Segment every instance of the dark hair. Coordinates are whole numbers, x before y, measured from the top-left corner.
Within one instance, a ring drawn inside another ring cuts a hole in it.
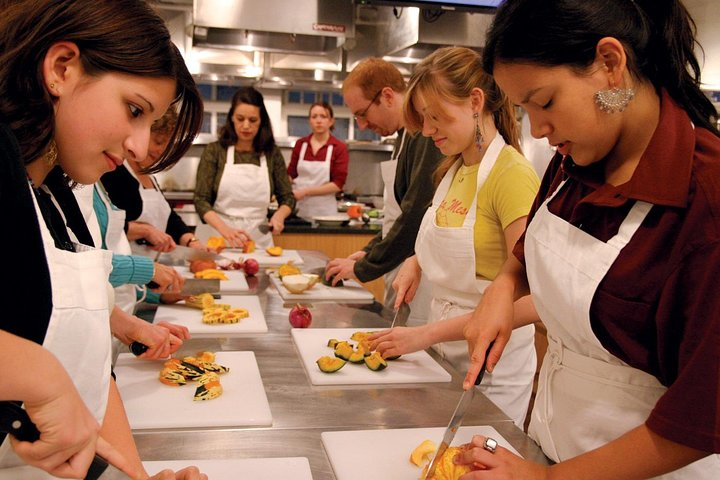
[[[203,107],[201,97],[178,49],[172,42],[164,22],[143,0],[27,0],[14,3],[4,10],[0,23],[0,118],[9,124],[19,143],[22,156],[26,164],[36,159],[45,151],[54,135],[54,113],[52,100],[45,88],[41,66],[48,49],[57,41],[70,41],[78,46],[84,74],[99,76],[106,73],[117,73],[156,78],[170,78],[176,81],[176,98],[171,108],[179,104],[179,118],[171,139],[170,148],[147,170],[155,172],[169,168],[179,160],[190,147],[202,125]]]
[[[677,0],[546,0],[541,2],[534,0],[507,0],[498,10],[487,35],[483,63],[486,71],[492,74],[495,62],[513,62],[553,66],[566,65],[581,71],[587,69],[594,60],[598,41],[604,37],[614,37],[622,43],[627,54],[629,73],[639,79],[647,79],[657,90],[666,89],[671,97],[685,109],[694,123],[720,135],[715,124],[719,114],[700,88],[700,67],[694,51],[695,41],[695,24],[684,6]]]
[[[329,115],[330,119],[334,119],[334,112],[331,105],[325,101],[319,101],[313,103],[310,107],[308,111],[308,115],[311,116],[313,108],[317,106],[323,108]],[[334,124],[330,126],[330,131],[334,131]]]
[[[246,104],[258,107],[260,111],[260,126],[258,132],[253,140],[253,148],[255,152],[262,152],[269,158],[275,146],[275,141],[272,129],[270,118],[264,103],[263,95],[253,87],[241,87],[234,95],[229,109],[227,114],[226,121],[221,130],[219,137],[220,144],[226,148],[236,143],[238,139],[232,119],[235,108],[240,104]]]
[[[436,50],[416,66],[410,80],[403,108],[406,127],[411,134],[422,129],[423,121],[422,117],[413,104],[413,98],[418,95],[432,102],[441,99],[456,103],[469,99],[474,88],[480,88],[484,93],[485,99],[483,107],[484,112],[491,114],[496,128],[507,144],[522,152],[519,140],[520,134],[513,105],[491,76],[482,69],[480,55],[473,50],[463,47],[444,47]],[[434,180],[437,185],[460,155],[453,155],[441,162],[434,173]]]

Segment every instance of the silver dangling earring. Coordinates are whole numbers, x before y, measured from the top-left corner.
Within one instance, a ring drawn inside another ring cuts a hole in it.
[[[612,114],[616,112],[622,112],[635,97],[635,93],[634,89],[630,88],[623,89],[623,88],[614,87],[609,89],[597,91],[594,95],[594,101],[599,107],[601,111]]]
[[[479,115],[476,111],[473,115],[473,117],[475,120],[475,143],[476,147],[478,150],[482,150],[483,137],[479,124]]]

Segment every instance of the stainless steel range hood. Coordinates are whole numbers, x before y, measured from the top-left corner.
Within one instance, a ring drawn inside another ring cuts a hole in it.
[[[193,0],[193,46],[253,51],[288,53],[297,53],[307,55],[323,55],[332,53],[342,46],[346,37],[354,36],[354,8],[351,0]]]

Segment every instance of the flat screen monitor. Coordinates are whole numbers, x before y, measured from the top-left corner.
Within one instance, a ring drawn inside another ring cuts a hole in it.
[[[358,0],[359,4],[394,6],[398,7],[411,6],[429,9],[461,10],[466,11],[495,9],[505,0],[406,0]]]

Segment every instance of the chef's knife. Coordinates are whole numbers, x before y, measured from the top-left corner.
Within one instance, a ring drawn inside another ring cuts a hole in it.
[[[196,260],[208,260],[216,262],[229,263],[234,262],[231,258],[215,253],[184,246],[178,245],[172,252],[166,253],[173,265],[183,265],[187,262],[190,262]]]
[[[258,231],[259,229],[260,233],[265,234],[269,233],[273,229],[271,225],[267,224],[262,224],[258,226]]]
[[[403,302],[400,307],[396,310],[391,324],[390,329],[394,328],[396,326],[405,326],[409,317],[411,310],[408,304]]]
[[[481,382],[484,376],[488,355],[494,343],[495,342],[491,342],[486,351],[485,358],[478,375],[473,386],[463,392],[454,412],[449,424],[444,433],[442,440],[432,461],[429,466],[425,479],[430,479],[434,476],[438,461],[444,454],[454,438],[457,431],[461,424],[468,407],[472,402],[476,388]]]
[[[40,433],[29,417],[26,411],[16,403],[8,401],[2,401],[0,404],[0,432],[4,432],[12,435],[21,441],[36,442],[40,437]],[[129,480],[129,476],[96,454],[94,457],[86,475],[84,480]]]
[[[220,292],[220,279],[186,278],[180,292],[167,292],[170,293],[175,293],[186,296],[196,295],[203,293],[210,293],[212,294]],[[151,281],[147,284],[148,288],[153,289],[158,287],[157,283]]]

